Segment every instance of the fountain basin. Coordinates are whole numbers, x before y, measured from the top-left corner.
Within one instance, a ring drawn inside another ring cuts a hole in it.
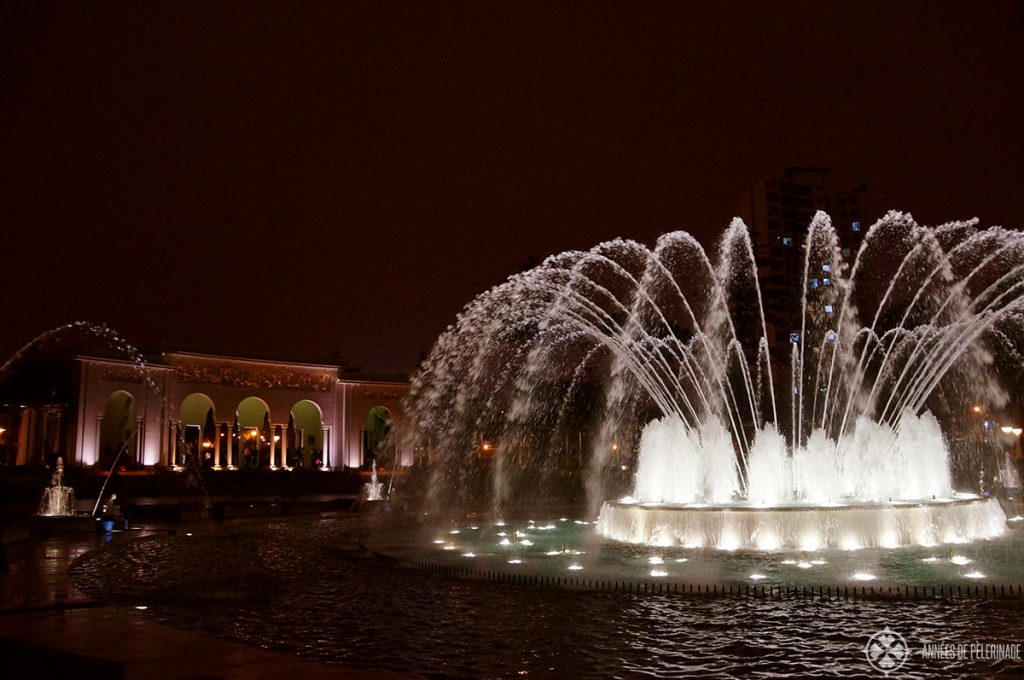
[[[925,546],[962,543],[1001,536],[1006,530],[1006,516],[996,499],[959,494],[953,498],[894,503],[849,503],[824,506],[798,505],[763,507],[739,503],[712,506],[647,503],[632,501],[608,501],[603,506],[595,528],[605,538],[628,543],[658,546],[706,547],[727,550],[815,550],[826,548],[853,550],[872,547],[893,548],[915,545]]]

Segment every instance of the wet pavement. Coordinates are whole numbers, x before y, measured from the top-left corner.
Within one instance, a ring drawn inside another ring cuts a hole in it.
[[[9,569],[0,576],[0,677],[35,678],[70,677],[185,680],[301,678],[308,680],[335,678],[396,678],[405,676],[384,672],[368,672],[337,665],[324,664],[162,625],[143,618],[127,608],[107,606],[86,596],[75,588],[67,574],[74,559],[111,541],[131,540],[155,532],[174,530],[162,526],[109,534],[72,534],[15,541],[4,545]]]

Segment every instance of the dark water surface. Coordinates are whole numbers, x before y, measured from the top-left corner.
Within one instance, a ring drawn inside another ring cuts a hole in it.
[[[87,555],[73,566],[71,576],[78,589],[118,605],[146,608],[137,613],[164,623],[327,662],[393,670],[428,677],[829,677],[886,677],[867,663],[864,649],[869,637],[886,627],[902,635],[913,654],[893,677],[1024,677],[1022,662],[973,658],[922,659],[923,645],[1015,644],[1024,642],[1024,611],[1021,600],[818,602],[577,591],[455,579],[408,568],[389,560],[366,556],[354,547],[365,528],[360,518],[318,517],[245,525],[196,528],[191,532],[115,544]]]

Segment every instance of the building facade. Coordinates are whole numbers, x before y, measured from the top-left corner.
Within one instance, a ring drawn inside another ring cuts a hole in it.
[[[829,215],[838,236],[844,259],[849,263],[856,254],[866,231],[878,216],[873,214],[866,184],[861,184],[850,190],[838,191],[827,184],[829,168],[796,166],[787,168],[779,175],[758,178],[741,193],[739,204],[739,215],[749,228],[758,267],[770,346],[783,349],[789,342],[790,333],[799,330],[801,283],[804,264],[804,241],[816,211],[821,210]]]
[[[78,355],[64,367],[58,386],[47,398],[30,403],[4,405],[0,443],[5,464],[48,464],[59,454],[67,464],[86,467],[118,465],[176,468],[193,462],[213,469],[282,468],[334,469],[363,467],[372,459],[386,466],[414,464],[411,437],[405,436],[402,404],[409,383],[401,379],[363,379],[339,377],[338,366],[270,361],[169,351],[151,359],[144,367],[131,361]]]

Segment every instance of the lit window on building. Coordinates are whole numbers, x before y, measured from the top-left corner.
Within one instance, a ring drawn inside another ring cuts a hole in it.
[[[786,236],[782,237],[782,241],[784,246],[793,246],[793,238],[791,237],[784,237]]]
[[[828,305],[824,305],[824,310],[826,314],[832,314],[833,312],[833,305],[827,304]]]
[[[822,271],[825,272],[830,272],[831,269],[830,264],[823,264],[822,267]]]
[[[857,232],[861,231],[861,223],[858,221],[854,221],[851,226],[852,230],[853,231]]]
[[[798,344],[800,341],[800,333],[795,331],[789,333],[789,340],[791,344]]]
[[[819,279],[815,278],[811,278],[809,281],[809,287],[812,289],[817,289],[819,286]]]
[[[837,335],[834,330],[829,330],[826,334],[826,340],[829,342],[833,342],[837,339]]]
[[[831,284],[831,279],[829,278],[824,278],[821,283],[825,286],[830,286]]]

